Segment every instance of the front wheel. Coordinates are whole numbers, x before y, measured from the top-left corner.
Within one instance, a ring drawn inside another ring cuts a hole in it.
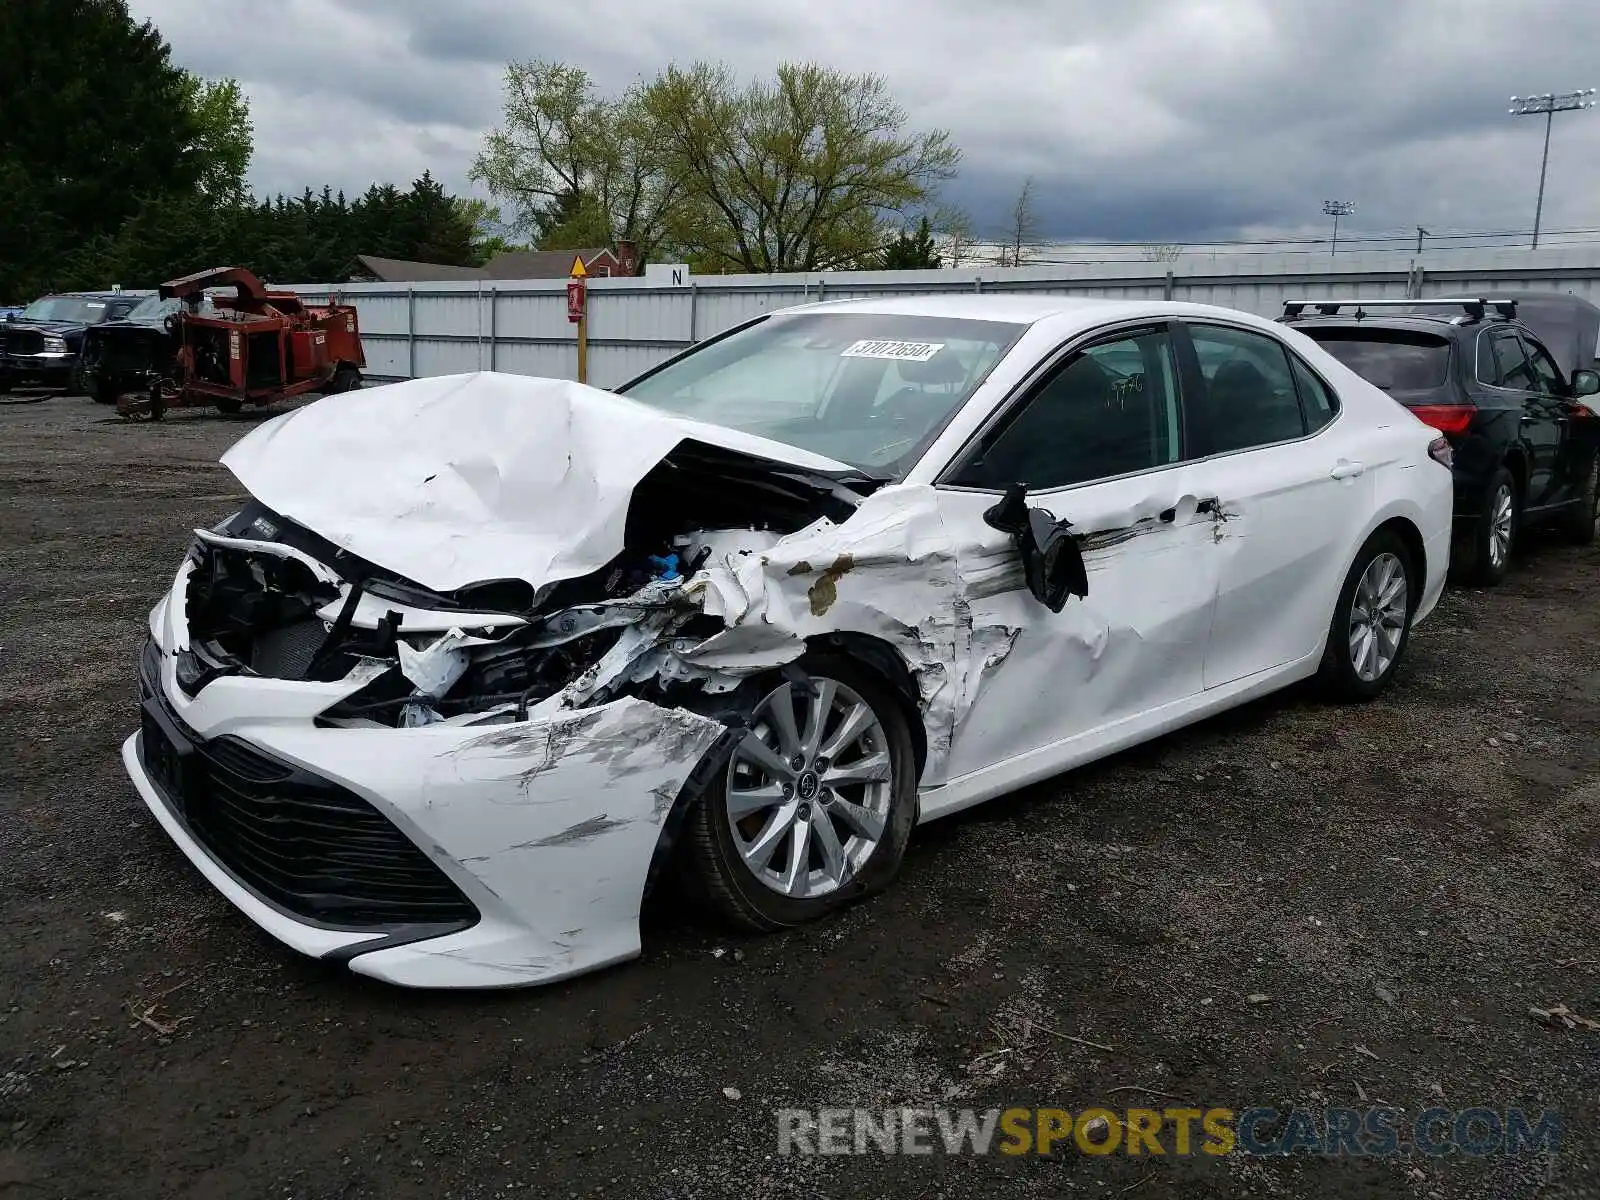
[[[1365,542],[1348,572],[1337,601],[1328,636],[1319,678],[1329,698],[1343,702],[1365,702],[1385,691],[1408,646],[1411,614],[1421,590],[1421,579],[1415,578],[1418,568],[1396,533],[1381,529]]]
[[[899,867],[916,815],[916,756],[905,712],[879,677],[848,659],[814,653],[801,659],[798,672],[768,677],[751,688],[755,702],[744,737],[725,756],[715,780],[691,810],[687,833],[691,864],[712,907],[733,924],[766,932],[809,922],[887,885]]]

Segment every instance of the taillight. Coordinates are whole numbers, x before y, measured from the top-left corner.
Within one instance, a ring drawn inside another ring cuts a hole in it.
[[[1472,406],[1446,405],[1427,405],[1410,408],[1413,415],[1426,424],[1446,434],[1461,434],[1467,431],[1476,412]]]
[[[1453,453],[1449,442],[1445,437],[1441,436],[1431,440],[1428,449],[1429,456],[1447,468],[1453,468]]]

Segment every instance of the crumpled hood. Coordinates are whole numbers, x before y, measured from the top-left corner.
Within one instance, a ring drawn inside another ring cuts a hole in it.
[[[850,472],[849,466],[782,443],[677,417],[605,391],[572,382],[494,373],[474,373],[421,379],[331,396],[262,424],[229,449],[221,460],[257,500],[350,552],[435,590],[449,591],[487,580],[520,578],[536,586],[597,571],[620,553],[633,488],[680,443],[692,439],[782,466],[829,473]]]

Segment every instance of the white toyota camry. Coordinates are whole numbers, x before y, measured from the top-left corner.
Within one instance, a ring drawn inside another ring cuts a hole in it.
[[[1293,329],[1230,310],[1177,303],[948,295],[829,303],[771,313],[694,348],[611,394],[572,383],[484,373],[419,380],[326,399],[258,426],[222,458],[252,497],[242,512],[196,534],[167,595],[153,609],[141,665],[141,728],[122,747],[127,770],[151,812],[200,871],[253,921],[293,948],[405,986],[471,987],[547,982],[637,955],[641,902],[663,869],[686,869],[713,905],[744,926],[771,930],[812,919],[890,882],[913,827],[1311,676],[1340,699],[1372,698],[1387,686],[1446,579],[1452,486],[1445,440]]]

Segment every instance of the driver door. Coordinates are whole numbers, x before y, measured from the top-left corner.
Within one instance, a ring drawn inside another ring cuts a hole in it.
[[[1161,710],[1203,691],[1203,668],[1218,581],[1214,517],[1183,454],[1179,375],[1168,325],[1155,323],[1109,333],[1053,363],[947,472],[939,487],[940,515],[958,543],[958,562],[970,604],[974,672],[966,684],[971,706],[954,730],[947,774],[950,781],[1025,755],[1064,759],[1075,740],[1114,736],[1120,727],[1157,721]],[[1060,612],[1053,612],[1027,590],[1016,544],[984,519],[1008,487],[1028,483],[1027,503],[1069,523],[1082,540],[1088,595],[1068,597]]]

